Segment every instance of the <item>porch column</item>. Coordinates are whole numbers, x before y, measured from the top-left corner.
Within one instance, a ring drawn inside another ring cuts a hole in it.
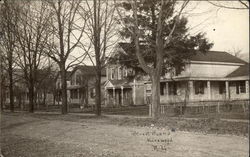
[[[133,87],[133,102],[135,106],[136,104],[136,82],[134,78]]]
[[[247,79],[245,82],[246,89],[246,93],[249,93],[249,81]]]
[[[76,90],[78,91],[78,101],[80,105],[80,89]]]
[[[208,98],[210,101],[211,97],[211,92],[210,81],[207,81],[207,86]]]
[[[146,95],[147,97],[146,90],[146,84],[144,84],[144,103],[145,105],[147,101],[146,100]]]
[[[123,94],[123,86],[121,86],[121,105],[123,106],[124,105]]]
[[[189,99],[192,100],[193,98],[194,89],[193,88],[193,81],[188,81],[189,89]]]
[[[168,82],[166,82],[165,91],[164,92],[164,96],[165,94],[168,102],[169,100],[168,101],[169,95],[168,90],[169,92]]]
[[[117,104],[116,103],[116,99],[115,96],[116,98],[115,92],[115,88],[113,86],[113,105]]]
[[[229,82],[227,81],[225,82],[226,92],[226,99],[229,99]]]

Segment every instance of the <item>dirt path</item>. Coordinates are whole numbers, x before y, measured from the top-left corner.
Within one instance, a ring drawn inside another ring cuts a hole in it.
[[[176,131],[172,131],[166,128],[159,129],[153,126],[151,127],[133,127],[113,125],[107,123],[102,119],[92,119],[88,120],[84,119],[67,121],[57,118],[56,116],[51,119],[42,119],[38,117],[5,115],[3,116],[2,135],[1,141],[3,146],[3,153],[7,156],[45,156],[62,156],[66,157],[85,156],[105,156],[110,157],[114,156],[129,157],[177,157],[181,156],[190,157],[220,157],[224,156],[231,157],[244,157],[248,156],[248,140],[246,137],[242,137],[229,135],[216,135],[210,134],[206,135],[199,133]]]

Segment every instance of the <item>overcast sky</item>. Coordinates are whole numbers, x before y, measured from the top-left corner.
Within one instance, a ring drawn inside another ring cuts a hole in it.
[[[200,31],[207,33],[207,37],[210,41],[214,43],[212,50],[223,51],[230,51],[241,50],[242,53],[249,54],[249,10],[236,10],[221,8],[220,9],[205,1],[200,2],[190,2],[189,7],[190,10],[192,10],[190,17],[189,18],[189,24],[192,29],[191,30],[192,33],[196,33]],[[234,3],[239,3],[235,1]],[[194,8],[193,11],[192,7]]]
[[[188,5],[184,11],[183,15],[188,17],[188,25],[190,28],[190,34],[196,34],[199,32],[204,32],[209,41],[214,43],[212,50],[217,51],[223,51],[230,52],[241,51],[241,56],[244,60],[249,59],[249,9],[243,9],[245,10],[219,8],[211,4],[204,0],[205,1],[190,1]],[[236,1],[220,2],[217,1],[217,3],[225,4],[227,6],[234,6],[238,7],[241,6],[240,3]],[[74,55],[78,56],[80,51],[76,49],[73,54]],[[90,60],[85,60],[85,64],[91,64]]]

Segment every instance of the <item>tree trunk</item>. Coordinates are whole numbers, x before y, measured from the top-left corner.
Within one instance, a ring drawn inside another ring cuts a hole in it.
[[[156,118],[158,117],[160,101],[160,75],[158,74],[156,74],[151,77],[152,79],[152,116],[151,114],[152,118]]]
[[[32,113],[34,112],[34,85],[32,80],[30,80],[30,84],[29,87],[30,85],[29,90],[29,112]]]
[[[3,78],[2,75],[3,77],[2,72],[3,72],[2,69],[2,58],[0,55],[0,112],[4,111],[3,110],[3,90],[4,92],[3,87],[4,89],[3,85],[4,86],[3,82]],[[0,153],[1,155],[1,151]]]
[[[85,92],[85,104],[84,108],[87,108],[89,105],[89,100],[88,102],[89,94],[89,85],[88,80],[87,78],[86,88],[84,88]]]
[[[9,62],[8,75],[9,73],[9,90],[10,98],[9,96],[10,100],[10,111],[13,112],[14,112],[14,99],[13,84],[13,72],[12,63]]]
[[[33,103],[34,105],[33,104],[34,108],[39,109],[39,104],[40,106],[39,102],[40,104],[39,95],[38,93],[35,89],[35,87],[33,91],[34,91],[34,100],[33,101],[35,102]]]
[[[60,68],[61,72],[61,77],[62,87],[61,89],[62,93],[61,91],[62,95],[62,114],[66,114],[68,113],[68,109],[67,104],[68,106],[67,101],[67,85],[66,76],[65,63],[62,63]]]
[[[43,93],[43,105],[46,106],[46,90],[44,88]]]
[[[53,92],[53,105],[55,105],[56,99],[56,94],[57,93]]]
[[[96,85],[96,115],[99,116],[101,115],[101,69],[97,69]]]
[[[3,110],[3,95],[2,84],[0,87],[1,87],[0,90],[0,109],[1,111],[0,112],[4,111]]]

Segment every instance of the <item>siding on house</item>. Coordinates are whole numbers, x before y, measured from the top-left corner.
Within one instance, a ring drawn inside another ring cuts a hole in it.
[[[174,69],[170,72],[161,77],[161,90],[160,101],[162,104],[172,102],[195,101],[224,100],[249,99],[249,65],[244,61],[226,52],[214,51],[209,51],[205,53],[197,51],[186,63],[184,67],[184,70],[179,73],[178,71]],[[138,81],[134,87],[133,81],[129,82],[132,92],[132,99],[134,104],[140,104],[144,102],[144,104],[150,104],[151,84],[147,75],[140,81],[145,83],[144,87],[139,85]],[[110,65],[107,74],[108,80],[118,80],[123,77],[118,76],[119,73],[117,68],[120,65]],[[114,54],[118,53],[131,54],[126,51],[134,51],[134,47],[128,43],[119,43],[117,47],[114,52]],[[108,93],[111,94],[119,88],[124,84],[114,84],[110,83],[113,85],[108,86]],[[245,89],[244,92],[239,92],[238,86],[239,82],[244,83],[246,87],[240,87]],[[175,86],[171,85],[175,83]]]
[[[95,67],[93,66],[76,66],[73,70],[69,80],[70,80],[68,87],[67,86],[69,93],[69,103],[72,104],[77,104],[84,107],[90,106],[94,106],[95,104]],[[104,69],[101,74],[101,97],[103,100],[102,102],[104,102],[104,88],[103,85],[106,81],[106,70]],[[101,104],[104,105],[104,104],[105,103]]]
[[[133,70],[125,67],[118,64],[109,64],[107,67],[107,83],[105,83],[105,96],[106,94],[105,102],[106,106],[120,106],[137,105],[141,105],[145,104],[144,99],[144,81],[133,79],[129,79],[128,77],[134,74]]]

